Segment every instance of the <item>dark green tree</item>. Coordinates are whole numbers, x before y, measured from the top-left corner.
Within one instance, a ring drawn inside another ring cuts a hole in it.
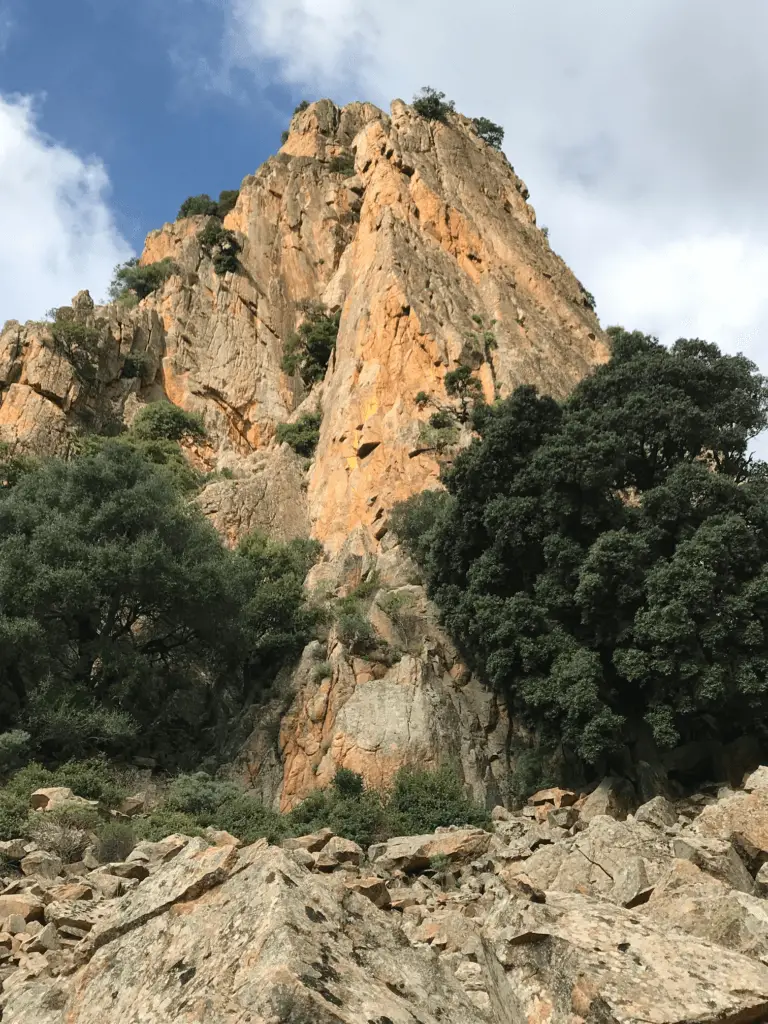
[[[472,416],[479,437],[443,472],[447,494],[424,493],[396,510],[392,525],[421,564],[448,629],[469,660],[547,743],[561,742],[593,764],[649,726],[660,746],[708,733],[729,738],[768,719],[768,473],[748,456],[749,441],[766,426],[767,383],[744,356],[723,356],[715,346],[696,340],[680,340],[669,350],[643,334],[612,330],[613,359],[586,378],[563,405],[525,386],[492,407],[482,406]]]
[[[298,373],[305,385],[310,386],[324,377],[328,363],[335,347],[339,329],[341,312],[329,313],[322,306],[311,304],[306,310],[305,319],[296,332],[289,337],[285,343],[282,364],[283,371],[291,375]]]
[[[276,438],[279,443],[287,443],[297,454],[307,457],[311,457],[318,443],[320,434],[321,417],[319,413],[309,413],[301,415],[295,423],[278,424],[276,432]]]
[[[230,726],[287,659],[307,641],[311,615],[304,611],[300,585],[309,560],[317,554],[301,541],[285,549],[253,538],[231,553],[200,512],[182,498],[169,471],[150,461],[131,440],[104,440],[68,463],[51,459],[23,472],[0,491],[0,718],[6,727],[28,731],[33,752],[50,759],[145,750],[169,763],[191,761],[227,738]]]
[[[168,258],[149,264],[143,265],[134,257],[115,268],[113,280],[110,286],[109,293],[111,299],[117,301],[125,297],[128,293],[132,293],[141,301],[154,291],[161,287],[169,277],[178,272],[178,267]]]
[[[211,218],[197,236],[203,254],[212,261],[216,273],[221,276],[229,272],[236,273],[240,267],[240,263],[238,255],[242,248],[234,232],[223,227],[220,220]]]
[[[430,87],[423,87],[417,95],[413,97],[412,106],[419,115],[429,120],[446,121],[448,115],[456,110],[454,101],[448,101],[445,94]]]
[[[473,119],[473,126],[475,131],[478,136],[495,149],[500,150],[503,143],[505,133],[503,127],[483,117]]]
[[[182,203],[177,215],[177,220],[192,216],[206,215],[208,216],[217,214],[217,204],[207,193],[194,196],[190,196]]]

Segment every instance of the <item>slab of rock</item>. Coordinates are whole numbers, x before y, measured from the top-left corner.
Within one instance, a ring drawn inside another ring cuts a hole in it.
[[[390,871],[401,870],[408,873],[429,867],[431,860],[436,857],[446,857],[452,863],[467,863],[487,853],[493,838],[492,834],[478,829],[466,829],[426,835],[394,838],[385,843],[375,844],[369,848],[368,855],[369,859],[379,870]]]
[[[746,792],[750,793],[761,790],[768,791],[768,766],[761,765],[745,779],[743,787]]]
[[[332,870],[339,866],[347,864],[359,866],[362,862],[364,857],[363,850],[354,842],[334,835],[315,857],[315,867],[321,870]]]
[[[545,905],[508,900],[493,911],[484,927],[486,972],[495,981],[489,992],[497,1022],[525,1021],[550,1024],[573,1024],[576,1020],[607,1024],[679,1024],[683,1022],[757,1022],[768,1013],[768,966],[680,932],[666,932],[631,912],[577,894],[549,893]]]
[[[635,805],[635,794],[632,786],[626,779],[606,777],[586,799],[580,810],[580,817],[582,821],[587,822],[598,816],[607,816],[624,821]]]
[[[647,824],[660,829],[676,824],[678,817],[674,807],[669,800],[659,795],[641,805],[634,813],[634,818],[636,822]]]
[[[555,808],[565,807],[569,807],[576,803],[578,798],[575,792],[555,787],[550,788],[538,791],[531,796],[528,801],[531,805],[553,804]]]
[[[28,892],[6,895],[0,895],[0,922],[12,915],[18,915],[26,921],[38,920],[43,922],[44,916],[44,906],[42,900]]]
[[[30,795],[30,806],[32,810],[48,811],[67,806],[79,806],[98,807],[98,801],[92,801],[76,795],[69,787],[51,787],[38,789]]]
[[[182,1021],[301,1022],[328,1024],[367,1022],[408,1024],[488,1024],[488,1015],[477,1009],[451,971],[428,949],[410,949],[399,927],[399,916],[390,918],[357,893],[345,889],[343,896],[321,876],[308,875],[281,850],[264,845],[246,849],[242,863],[232,862],[230,874],[216,887],[195,897],[177,884],[163,885],[153,905],[166,907],[154,916],[134,915],[85,965],[69,977],[31,979],[0,995],[4,1019],[17,1024],[119,1024],[141,1017],[152,1024],[178,1024]],[[178,858],[151,876],[128,900],[159,886],[164,874],[177,876]],[[222,851],[214,847],[206,856],[221,857]],[[165,903],[176,892],[180,903]]]
[[[324,828],[315,833],[298,837],[292,837],[284,840],[281,844],[282,848],[286,850],[295,850],[302,849],[312,853],[320,852],[334,836],[332,829]]]
[[[52,880],[56,879],[62,872],[63,863],[60,857],[44,851],[35,851],[25,856],[20,863],[21,871],[28,876],[33,875]]]
[[[14,839],[0,842],[0,856],[10,861],[21,861],[26,855],[34,850],[34,844],[25,839]]]
[[[754,889],[753,879],[734,847],[729,842],[714,838],[708,838],[688,832],[672,840],[672,850],[675,857],[689,860],[702,870],[723,881],[730,887],[751,894]]]
[[[145,863],[152,867],[170,861],[180,853],[191,841],[191,837],[178,834],[173,834],[158,842],[143,841],[139,842],[126,859],[126,863]]]
[[[370,877],[358,878],[345,883],[345,887],[364,896],[368,899],[377,907],[381,909],[388,908],[391,904],[391,899],[389,891],[383,880],[374,875]]]
[[[694,825],[695,831],[704,836],[712,837],[733,843],[746,858],[755,863],[755,869],[768,858],[768,789],[756,788],[750,793],[735,792],[703,808]]]
[[[137,861],[133,862],[115,862],[104,865],[97,869],[97,872],[109,874],[122,879],[133,879],[141,881],[151,874],[147,866]]]

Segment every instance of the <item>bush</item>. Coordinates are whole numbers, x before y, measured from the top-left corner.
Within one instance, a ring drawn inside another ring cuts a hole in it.
[[[298,372],[307,387],[324,377],[330,358],[334,350],[339,330],[341,311],[330,314],[321,306],[310,305],[306,311],[305,319],[298,329],[286,342],[281,366],[285,373],[292,375]]]
[[[332,173],[337,173],[341,174],[345,177],[349,177],[355,175],[355,162],[354,157],[351,153],[334,156],[329,162],[329,171]]]
[[[347,768],[339,767],[335,774],[332,785],[337,794],[342,797],[356,797],[363,793],[363,779],[361,775]]]
[[[465,824],[481,828],[490,828],[490,818],[487,810],[467,797],[457,774],[446,766],[433,772],[407,768],[403,768],[396,774],[389,802],[390,811],[398,815],[410,834],[430,833],[440,826]]]
[[[18,767],[19,762],[23,760],[29,750],[30,734],[20,729],[15,729],[8,732],[0,733],[0,773]]]
[[[42,849],[61,858],[64,863],[73,863],[81,859],[92,838],[88,831],[68,825],[54,819],[47,813],[40,812],[32,815],[28,825],[27,834]]]
[[[353,653],[365,653],[377,645],[378,639],[374,629],[359,602],[352,598],[347,598],[339,602],[339,611],[336,623],[337,634],[342,643]]]
[[[239,197],[239,189],[234,190],[221,190],[217,204],[216,215],[222,219],[234,208]]]
[[[241,250],[241,246],[234,232],[224,227],[218,219],[211,219],[197,235],[202,253],[212,261],[215,273],[220,276],[230,272],[235,274],[240,268],[238,254]]]
[[[116,267],[109,291],[110,298],[117,301],[124,299],[127,293],[133,293],[138,300],[142,300],[159,288],[173,275],[179,273],[179,269],[175,263],[168,258],[151,264],[141,265],[138,258],[132,258],[123,264]]]
[[[229,800],[219,808],[212,823],[218,828],[226,830],[246,843],[251,843],[261,838],[265,838],[272,842],[277,842],[287,834],[287,822],[284,816],[266,806],[256,798],[246,793],[242,793]]]
[[[290,133],[288,130],[283,130],[280,137],[281,141],[281,145],[284,145],[288,140]]]
[[[331,678],[333,671],[333,667],[330,661],[322,661],[313,666],[312,673],[312,677],[314,681],[319,681],[325,678]]]
[[[134,817],[130,823],[136,840],[143,840],[151,842],[156,842],[166,838],[170,835],[177,834],[192,836],[201,836],[204,832],[193,816],[180,812],[158,809],[147,815]]]
[[[298,454],[305,457],[312,457],[320,437],[321,414],[317,413],[302,414],[295,423],[278,424],[276,431],[276,440],[280,443],[286,443]]]
[[[214,821],[216,813],[223,804],[241,795],[242,790],[233,783],[215,779],[203,772],[199,772],[191,775],[183,775],[173,780],[165,796],[164,809],[187,814],[195,818],[200,824],[207,825]]]
[[[99,353],[100,331],[94,326],[75,318],[74,312],[71,307],[63,307],[52,311],[54,319],[50,329],[55,347],[62,353],[70,364],[81,383],[88,385],[97,381],[99,369]]]
[[[501,126],[483,117],[478,118],[474,118],[472,123],[475,131],[478,136],[495,149],[500,150],[503,142],[505,132]]]
[[[150,359],[147,353],[130,353],[124,358],[121,376],[126,379],[141,378],[144,376],[150,364]]]
[[[216,215],[217,211],[217,203],[207,194],[199,194],[201,195],[191,196],[184,200],[177,215],[177,220],[183,219],[187,217],[206,215],[204,216]]]
[[[415,111],[421,116],[430,120],[446,121],[448,114],[455,112],[455,102],[446,100],[444,92],[439,92],[430,87],[423,87],[413,100],[412,105]]]
[[[129,794],[129,787],[122,772],[103,758],[92,758],[87,760],[71,761],[60,766],[54,772],[55,785],[69,786],[76,795],[92,800],[98,800],[107,807],[114,808]]]
[[[23,837],[27,832],[28,801],[16,794],[3,788],[0,792],[0,840],[8,840]]]
[[[101,863],[112,863],[125,861],[136,845],[136,837],[132,825],[126,822],[114,821],[104,825],[98,835],[95,852],[98,859]]]
[[[768,724],[768,610],[762,600],[762,581],[768,568],[768,474],[749,454],[750,442],[768,423],[768,383],[744,356],[726,356],[702,340],[680,340],[669,350],[653,338],[612,328],[613,358],[584,379],[562,405],[525,386],[474,421],[479,435],[442,476],[450,495],[431,524],[417,502],[415,516],[399,516],[407,528],[426,531],[409,546],[424,568],[429,590],[454,641],[475,670],[506,697],[511,714],[522,717],[546,747],[562,744],[564,758],[602,767],[643,729],[650,729],[659,747],[710,736],[725,741]]]
[[[167,401],[160,401],[146,405],[138,412],[131,426],[131,436],[142,441],[156,441],[160,440],[175,441],[186,439],[202,440],[205,436],[205,430],[201,417],[197,414],[190,413]]]
[[[293,112],[294,116],[306,110],[310,105],[309,101],[303,100],[298,103]]]

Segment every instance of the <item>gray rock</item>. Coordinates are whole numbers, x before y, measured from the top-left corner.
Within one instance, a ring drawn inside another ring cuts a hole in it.
[[[634,821],[647,824],[660,829],[666,827],[674,825],[677,821],[677,813],[671,803],[664,796],[655,796],[654,798],[641,805],[634,814]]]

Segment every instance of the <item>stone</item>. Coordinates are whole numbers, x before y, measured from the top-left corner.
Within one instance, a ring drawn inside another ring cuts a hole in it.
[[[743,789],[748,793],[752,793],[758,791],[768,791],[768,766],[761,765],[744,780]]]
[[[333,837],[332,829],[324,828],[315,833],[298,837],[294,837],[283,840],[281,844],[282,848],[286,850],[296,850],[301,849],[312,853],[316,853],[323,849]]]
[[[33,937],[31,942],[26,945],[25,951],[29,953],[35,952],[42,953],[60,949],[61,945],[57,930],[52,923],[48,923],[38,932]]]
[[[144,812],[147,808],[147,798],[145,793],[139,793],[124,799],[118,806],[118,811],[122,814],[131,817]]]
[[[644,823],[660,829],[673,825],[677,822],[677,814],[671,803],[663,796],[655,796],[650,800],[638,807],[634,814],[634,821]]]
[[[21,914],[11,914],[4,920],[3,925],[4,931],[12,936],[27,932],[27,920]]]
[[[158,842],[142,841],[137,844],[126,859],[126,863],[142,863],[149,864],[151,868],[162,863],[166,863],[176,857],[191,841],[191,837],[178,834],[173,834]],[[97,862],[94,868],[99,867]]]
[[[579,818],[579,812],[573,807],[561,807],[547,811],[546,819],[547,823],[553,828],[559,828],[568,829],[572,827]]]
[[[369,877],[358,878],[345,883],[345,888],[358,893],[364,896],[380,909],[386,909],[390,907],[391,901],[390,893],[383,880],[375,876]]]
[[[761,866],[756,875],[755,878],[756,891],[758,895],[764,896],[768,895],[768,862],[767,862]]]
[[[243,845],[241,840],[224,830],[210,829],[206,831],[206,836],[213,845],[220,846],[230,846],[239,847]]]
[[[25,856],[21,861],[20,866],[23,873],[28,876],[33,875],[52,880],[56,879],[62,872],[63,863],[60,857],[44,851],[36,851]]]
[[[507,900],[494,910],[483,928],[484,942],[483,962],[487,973],[496,980],[491,999],[499,1021],[520,1021],[572,1024],[577,1020],[621,1024],[732,1021],[760,1021],[768,1010],[768,966],[678,931],[665,932],[634,913],[578,894],[550,893],[545,905]]]
[[[86,877],[88,885],[102,897],[108,899],[112,899],[121,895],[126,891],[125,886],[125,880],[98,867],[96,870],[89,872]]]
[[[750,792],[736,792],[703,808],[694,825],[695,831],[701,835],[716,838],[733,843],[755,870],[768,858],[768,790],[757,788]]]
[[[491,818],[494,822],[507,821],[511,820],[513,817],[512,813],[502,805],[495,805],[491,812]]]
[[[81,966],[69,975],[15,985],[0,995],[3,1018],[16,1024],[61,1024],[64,1013],[71,1024],[115,1024],[134,1019],[137,1011],[152,1024],[176,1024],[185,1014],[191,1020],[313,1021],[406,1021],[418,1019],[424,1024],[488,1024],[488,1015],[476,1008],[448,965],[443,965],[428,948],[410,948],[399,927],[365,897],[346,889],[343,896],[322,877],[305,873],[281,850],[261,842],[238,853],[230,849],[187,850],[157,871],[121,903],[142,899],[142,912],[133,904],[127,915],[117,917],[109,932],[100,933],[101,945],[88,939],[78,951]],[[203,892],[200,857],[210,866],[216,861],[224,873]],[[191,886],[182,886],[179,866],[185,861]]]
[[[590,822],[594,817],[607,815],[618,820],[624,820],[634,807],[634,792],[630,783],[624,779],[608,777],[603,779],[594,791],[590,793],[580,810],[580,819],[584,822]]]
[[[362,863],[364,856],[363,850],[354,842],[334,835],[315,856],[315,867],[321,870],[332,870],[338,866],[348,864],[358,866]]]
[[[151,874],[147,866],[137,861],[133,862],[116,862],[107,864],[102,866],[89,876],[91,878],[94,873],[106,873],[122,879],[133,879],[141,881]]]
[[[0,856],[10,861],[20,861],[29,853],[33,851],[33,845],[26,840],[22,839],[14,839],[0,842]]]
[[[578,798],[576,793],[572,791],[554,787],[538,791],[531,796],[528,801],[533,806],[551,803],[557,808],[564,807],[569,807],[576,803]]]
[[[643,857],[631,857],[624,860],[617,869],[614,878],[614,883],[610,893],[610,900],[626,908],[632,908],[648,902],[654,889],[649,881]]]
[[[19,915],[24,921],[43,920],[44,906],[41,900],[27,891],[23,893],[7,895],[0,895],[0,921],[6,919],[12,915]]]
[[[702,870],[723,881],[732,888],[748,893],[753,893],[754,882],[745,865],[732,845],[727,841],[711,838],[706,838],[690,833],[684,835],[674,838],[672,842],[672,850],[675,857],[689,860]]]
[[[67,806],[77,806],[98,807],[98,801],[91,801],[75,795],[69,787],[51,787],[39,789],[32,793],[30,797],[30,809],[35,810],[49,811]]]
[[[93,887],[81,882],[71,882],[65,884],[53,887],[49,892],[49,896],[55,901],[65,903],[69,902],[88,901],[92,900],[94,896],[94,892]]]
[[[429,867],[432,858],[445,857],[453,864],[466,863],[486,853],[490,846],[492,834],[476,829],[469,829],[427,835],[392,838],[385,843],[375,844],[369,848],[368,858],[379,870],[412,872]]]

